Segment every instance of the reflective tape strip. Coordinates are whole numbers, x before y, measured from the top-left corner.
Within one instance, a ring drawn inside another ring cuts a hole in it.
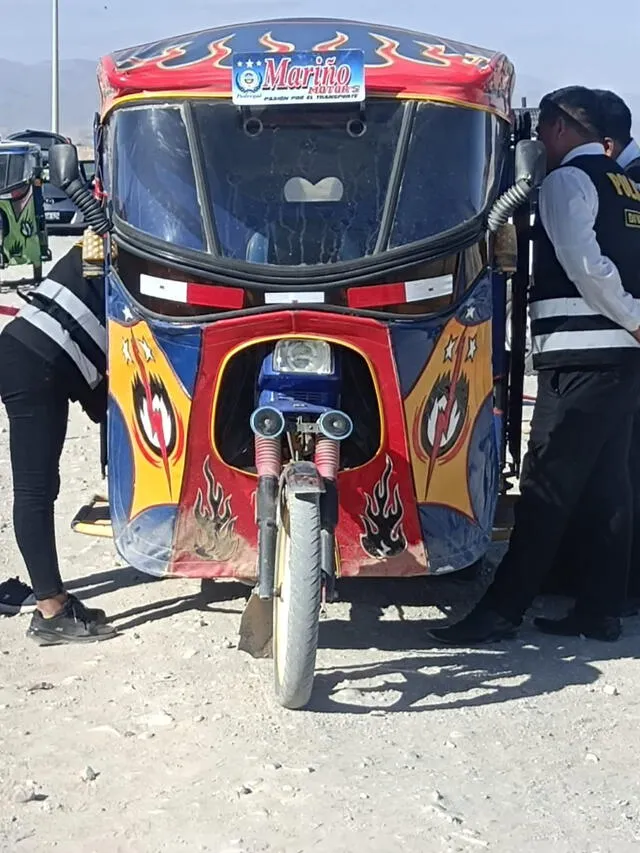
[[[244,305],[244,290],[240,288],[209,284],[203,284],[187,283],[187,300],[188,304],[196,306],[206,306],[216,308],[241,309]]]
[[[144,274],[140,274],[140,291],[142,295],[176,302],[187,303],[187,282],[173,280],[160,278]]]
[[[211,284],[193,283],[160,278],[144,274],[140,275],[140,293],[146,296],[196,306],[202,306],[218,308],[239,309],[244,306],[244,292],[243,288],[237,288]]]
[[[559,351],[575,351],[599,349],[640,348],[640,345],[629,332],[622,329],[612,329],[608,330],[584,331],[560,331],[545,335],[538,335],[533,337],[533,350],[535,354],[540,354]]]
[[[371,285],[348,289],[347,299],[349,307],[357,308],[380,307],[389,305],[402,304],[447,296],[453,294],[453,275],[445,275],[436,277],[391,284]]]
[[[325,292],[308,292],[292,291],[294,292],[265,293],[264,300],[266,304],[295,304],[303,303],[307,304],[316,303],[324,303],[325,299]]]
[[[87,306],[68,287],[49,278],[39,285],[36,292],[45,296],[61,306],[83,329],[92,339],[102,352],[106,353],[106,330],[99,320]]]
[[[453,293],[453,275],[445,275],[426,279],[404,282],[405,297],[405,301],[410,302],[442,297]]]
[[[558,298],[548,299],[531,302],[530,307],[530,316],[531,320],[538,320],[556,317],[597,316],[599,312],[590,307],[583,298],[577,297],[575,298]]]
[[[87,383],[92,388],[96,387],[101,380],[101,376],[90,360],[85,357],[80,348],[72,339],[68,332],[52,317],[34,306],[27,305],[20,311],[19,316],[44,333],[69,355]]]

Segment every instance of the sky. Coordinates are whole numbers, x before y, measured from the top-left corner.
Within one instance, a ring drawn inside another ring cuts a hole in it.
[[[168,0],[60,0],[60,57],[95,59],[114,50],[165,37],[241,20],[295,16],[342,17],[396,25],[507,52],[521,78],[518,92],[536,100],[546,89],[573,84],[610,88],[625,96],[633,95],[636,110],[640,112],[640,78],[637,73],[640,36],[640,0],[619,0],[614,4],[598,3],[594,0],[536,0],[531,4],[512,0],[452,0],[436,3],[430,0],[321,0]],[[0,58],[26,62],[48,60],[51,55],[51,0],[6,1],[0,29]]]

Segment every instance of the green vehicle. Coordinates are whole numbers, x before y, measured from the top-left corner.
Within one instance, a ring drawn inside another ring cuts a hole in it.
[[[33,280],[38,283],[42,278],[42,263],[51,259],[45,222],[42,189],[43,173],[42,154],[38,146],[21,142],[0,142],[0,270],[10,266],[30,265],[33,269]]]

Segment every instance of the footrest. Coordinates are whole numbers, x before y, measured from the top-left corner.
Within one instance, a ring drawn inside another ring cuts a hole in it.
[[[106,538],[112,538],[112,530],[109,505],[107,498],[101,495],[95,495],[89,503],[81,507],[71,523],[71,527],[73,531],[81,534]]]

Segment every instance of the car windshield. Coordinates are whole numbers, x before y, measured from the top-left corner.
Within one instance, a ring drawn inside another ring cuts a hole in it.
[[[499,176],[498,147],[504,124],[488,112],[455,106],[376,99],[363,106],[313,106],[240,110],[230,103],[201,101],[174,105],[131,107],[117,111],[110,136],[114,159],[112,192],[116,214],[130,226],[176,247],[219,254],[228,259],[271,265],[313,265],[355,260],[434,237],[472,220],[483,211],[493,196]]]

